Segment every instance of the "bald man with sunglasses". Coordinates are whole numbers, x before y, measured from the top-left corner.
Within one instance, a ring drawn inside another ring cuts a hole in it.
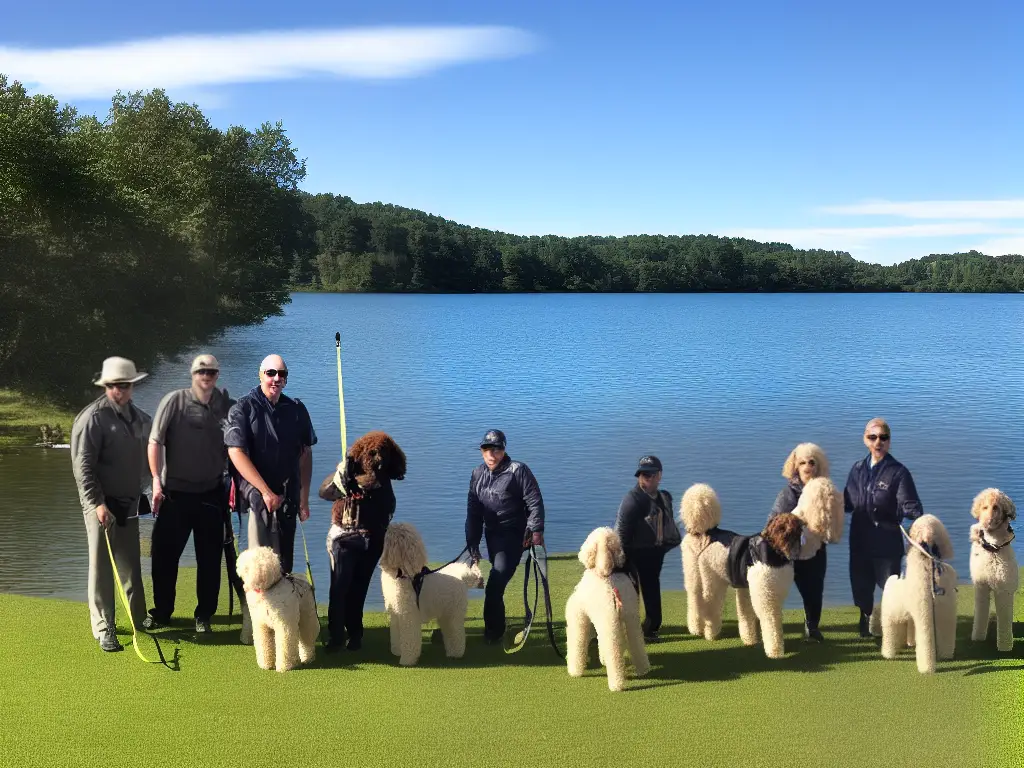
[[[880,614],[875,609],[874,598],[875,588],[883,588],[890,575],[899,575],[905,548],[900,528],[903,520],[914,520],[923,514],[922,506],[910,471],[889,453],[891,442],[891,429],[884,419],[876,418],[867,423],[864,433],[864,443],[870,454],[855,463],[850,471],[844,491],[845,512],[852,515],[850,529],[850,579],[854,603],[860,610],[859,632],[862,637],[881,636]]]

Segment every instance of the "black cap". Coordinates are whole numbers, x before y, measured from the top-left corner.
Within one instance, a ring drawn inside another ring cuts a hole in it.
[[[662,463],[656,456],[650,455],[645,455],[639,459],[638,466],[634,476],[638,476],[642,473],[649,473],[653,474],[662,471]]]
[[[504,449],[506,446],[506,438],[503,432],[499,430],[489,430],[483,437],[480,443],[480,448],[493,447]]]

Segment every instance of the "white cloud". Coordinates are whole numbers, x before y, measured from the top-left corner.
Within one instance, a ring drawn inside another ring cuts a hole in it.
[[[850,205],[829,206],[818,209],[822,212],[845,215],[869,215],[900,216],[908,218],[931,219],[1024,219],[1024,199],[1004,200],[930,201],[895,202],[883,200],[872,200]]]
[[[746,228],[728,231],[729,236],[741,237],[764,242],[787,242],[798,248],[822,248],[830,250],[849,250],[868,241],[888,240],[898,238],[930,238],[988,234],[1002,234],[1019,235],[1024,234],[1024,229],[995,227],[987,224],[971,222],[948,222],[931,224],[917,224],[897,226],[859,227]]]
[[[1024,231],[1017,236],[997,238],[981,241],[977,241],[963,249],[966,251],[975,250],[988,255],[997,256],[1011,254],[1020,255],[1024,255]]]
[[[226,35],[186,35],[63,49],[31,49],[0,46],[0,71],[32,90],[64,98],[109,98],[116,90],[181,89],[249,82],[261,82],[327,75],[343,78],[384,79],[416,77],[450,65],[470,61],[514,57],[531,51],[537,43],[532,35],[510,27],[404,27],[266,32]]]

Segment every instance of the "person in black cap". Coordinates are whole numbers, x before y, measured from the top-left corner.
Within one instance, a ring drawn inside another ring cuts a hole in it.
[[[618,510],[615,526],[626,556],[625,568],[634,574],[639,584],[645,607],[645,617],[642,627],[645,640],[649,642],[656,641],[662,621],[660,577],[666,553],[681,543],[681,536],[672,517],[673,500],[669,492],[659,489],[663,469],[661,461],[655,456],[647,455],[640,458],[636,472],[637,484],[625,495]]]
[[[483,461],[472,473],[468,495],[467,514],[465,527],[467,548],[474,563],[479,562],[481,536],[485,537],[491,568],[485,589],[484,616],[484,640],[490,644],[500,643],[506,628],[504,593],[506,587],[513,577],[524,552],[531,544],[542,546],[545,516],[542,496],[535,477],[527,465],[511,459],[506,452],[506,437],[500,430],[489,430],[480,442]]]

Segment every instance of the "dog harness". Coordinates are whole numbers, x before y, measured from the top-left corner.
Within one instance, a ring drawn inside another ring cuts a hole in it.
[[[418,574],[411,576],[405,576],[400,568],[395,575],[399,578],[409,578],[415,591],[417,608],[419,608],[420,595],[424,577],[431,574],[436,573],[446,567],[456,562],[469,550],[467,546],[455,558],[444,565],[432,570],[425,565]]]
[[[1011,526],[1007,526],[1007,530],[1010,535],[1009,539],[1005,542],[999,545],[995,545],[988,542],[984,531],[982,531],[980,545],[987,551],[994,554],[999,552],[1003,548],[1010,544],[1015,538],[1015,534]]]

